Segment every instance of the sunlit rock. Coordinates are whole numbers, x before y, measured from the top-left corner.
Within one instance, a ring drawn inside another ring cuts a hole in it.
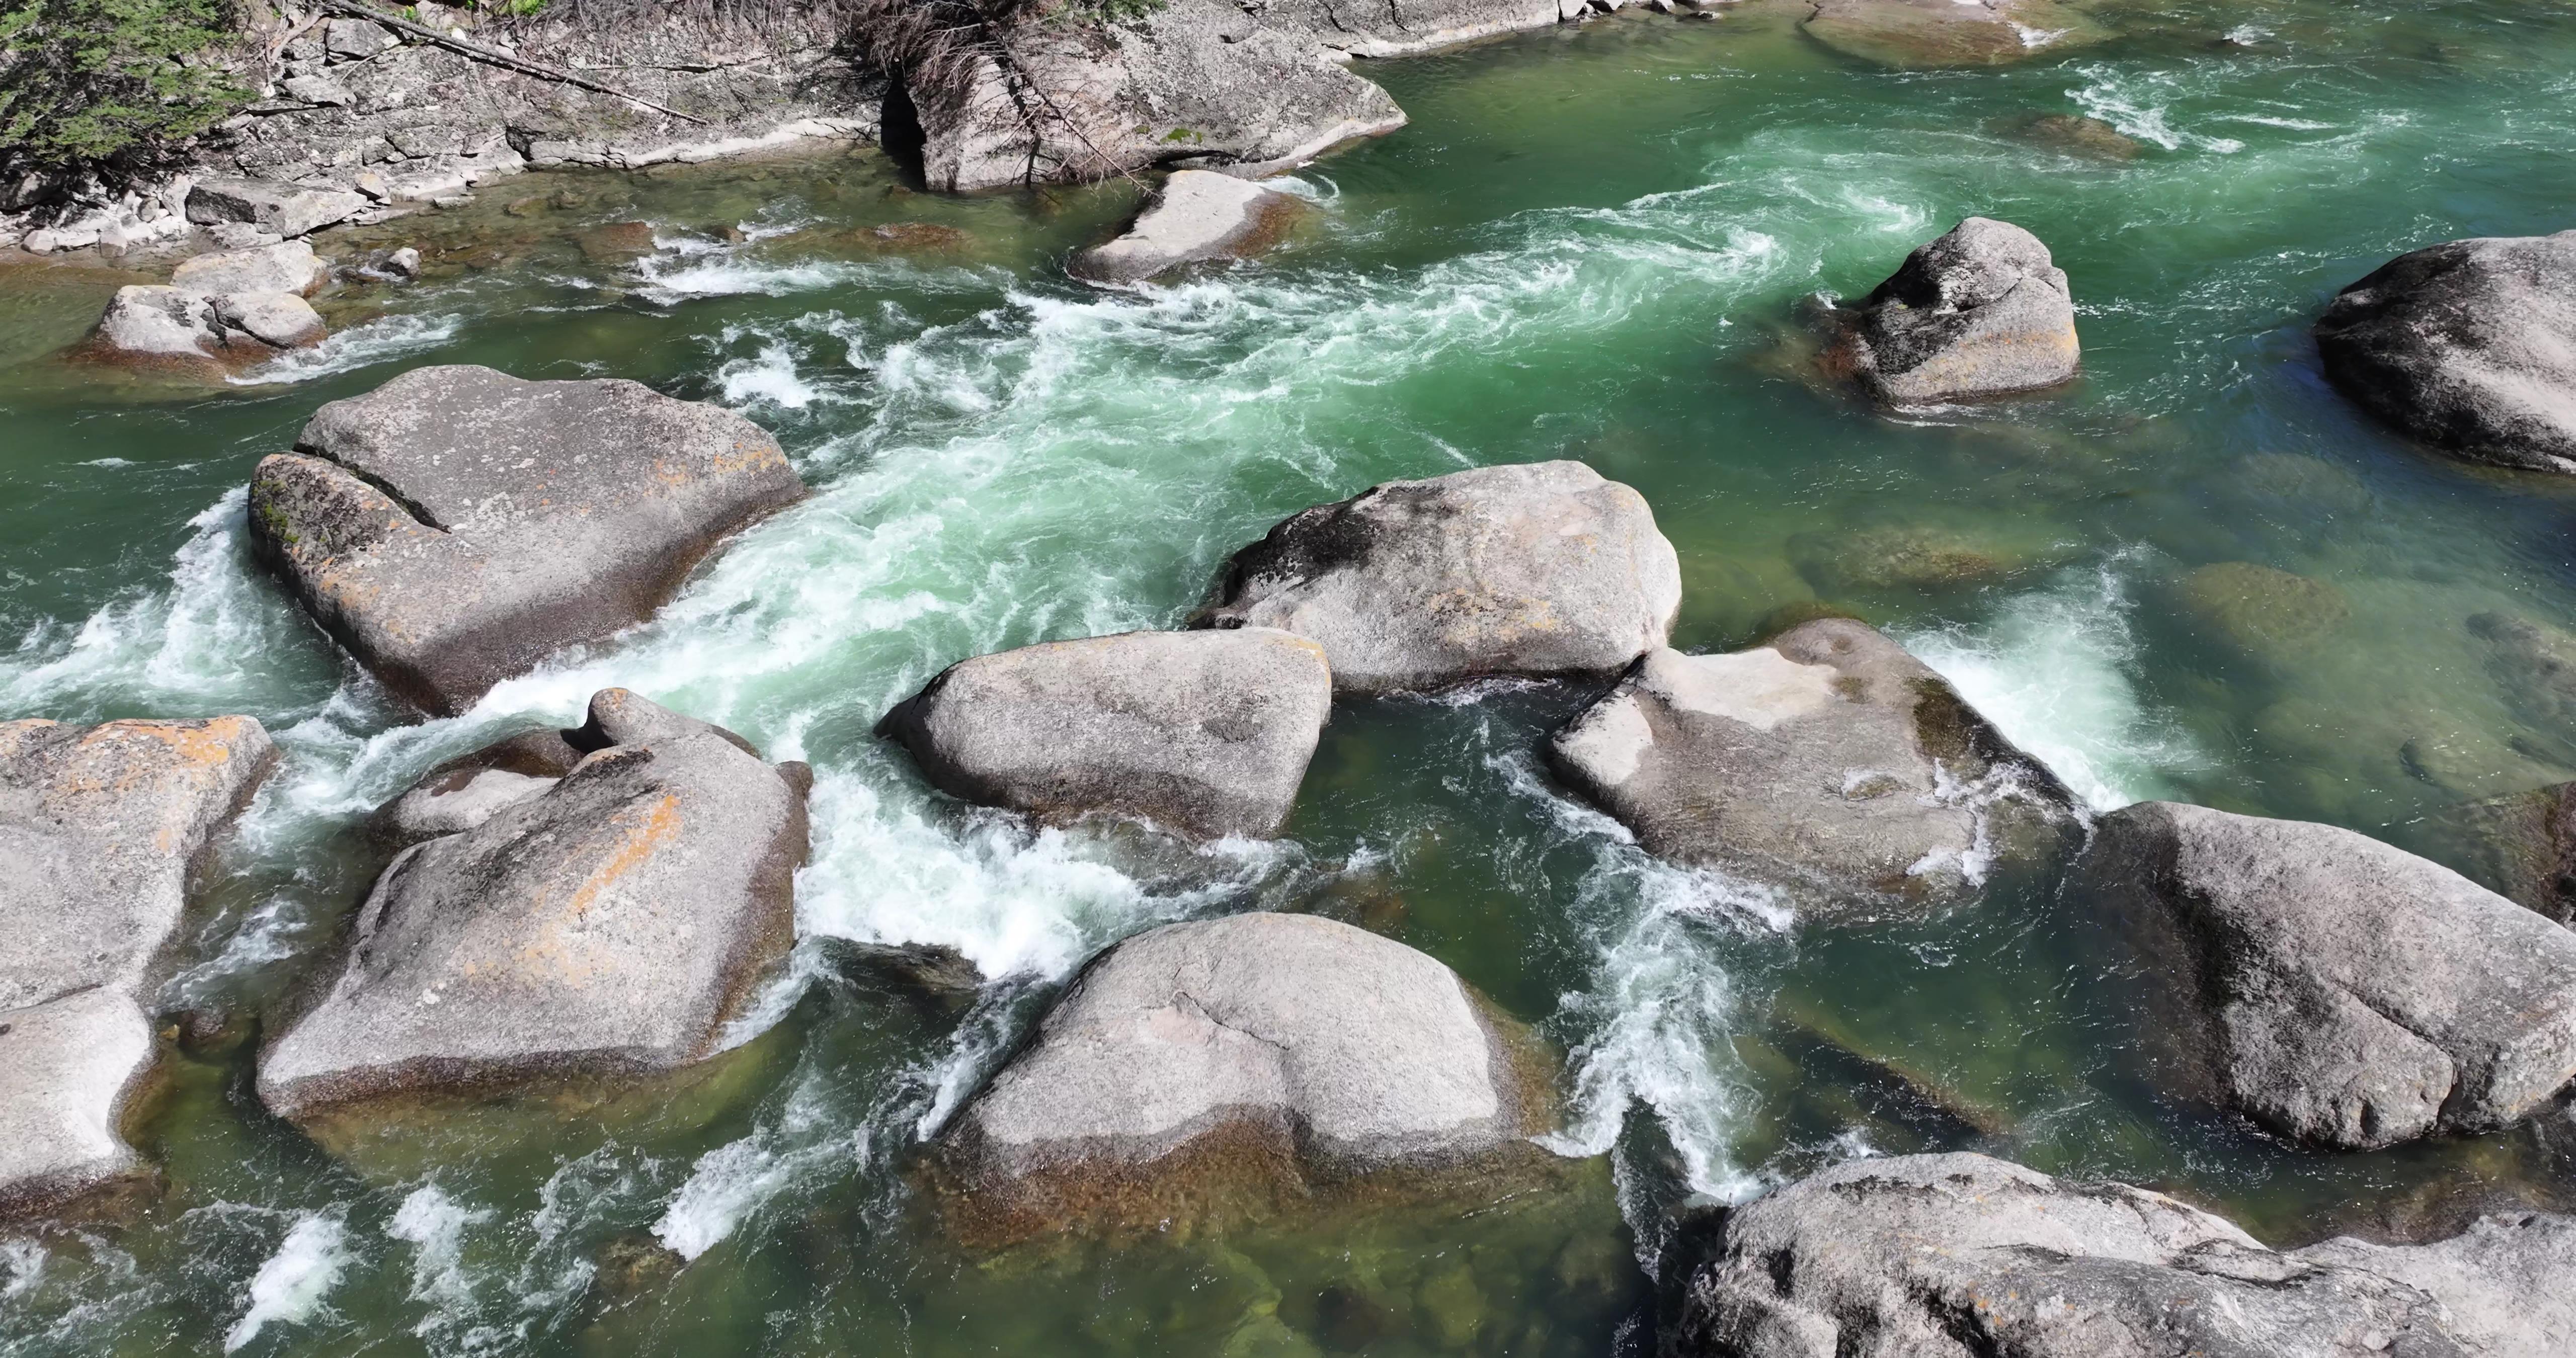
[[[1732,868],[1784,889],[1809,912],[1827,918],[1918,912],[1973,895],[1996,862],[2044,855],[2067,827],[2068,793],[2053,775],[2003,737],[1933,671],[1881,634],[1854,620],[1827,618],[1800,624],[1761,646],[1730,654],[1691,656],[1664,647],[1648,653],[1618,686],[1556,733],[1548,749],[1559,775],[1631,829],[1648,852],[1683,864]]]
[[[1265,913],[1165,926],[1126,940],[1092,963],[1043,1021],[1033,1039],[960,1113],[943,1138],[959,1227],[972,1238],[1000,1240],[1064,1231],[1151,1230],[1176,1216],[1198,1223],[1266,1214],[1285,1202],[1375,1185],[1384,1192],[1467,1173],[1526,1148],[1521,1139],[1550,1125],[1554,1114],[1527,1037],[1436,960],[1390,940],[1319,917]]]
[[[2100,820],[2085,868],[2093,889],[2142,950],[2174,1013],[2156,1024],[2178,1056],[2170,1077],[2191,1092],[2209,1092],[2288,1136],[2344,1149],[2387,1146],[2438,1131],[2480,1133],[2524,1119],[2576,1081],[2576,934],[2428,860],[2341,828],[2158,802],[2127,807]]]
[[[1210,171],[1185,170],[1172,173],[1151,203],[1119,237],[1076,254],[1068,269],[1077,279],[1109,285],[1127,285],[1149,280],[1190,264],[1245,257],[1264,249],[1304,207],[1296,198],[1237,177]]]
[[[344,221],[370,206],[366,196],[341,189],[314,189],[286,183],[239,179],[210,179],[197,182],[186,199],[187,220],[203,226],[238,222],[279,237],[294,238]]]
[[[2080,1184],[1972,1153],[1850,1160],[1780,1189],[1725,1216],[1712,1257],[1681,1284],[1679,1324],[1666,1349],[1677,1358],[1832,1358],[1839,1354],[1993,1354],[2024,1358],[2101,1358],[2114,1354],[2254,1354],[2327,1358],[2377,1353],[2542,1358],[2576,1340],[2576,1305],[2555,1281],[2576,1266],[2576,1219],[2535,1214],[2485,1220],[2455,1239],[2414,1247],[2378,1247],[2347,1239],[2276,1253],[2228,1221],[2160,1194],[2116,1183]]]
[[[2021,227],[1972,216],[1944,235],[1912,252],[1900,269],[1854,306],[1838,309],[1832,319],[1840,331],[1825,356],[1829,369],[1849,372],[1879,399],[1895,404],[1918,404],[2028,392],[2061,384],[2076,375],[2080,353],[2069,286],[2045,245]]]
[[[305,241],[295,240],[259,247],[198,255],[183,261],[173,270],[171,286],[205,294],[286,292],[309,297],[329,280],[330,270]]]
[[[543,793],[496,810],[470,829],[406,849],[380,876],[360,913],[345,963],[316,1003],[261,1052],[257,1092],[277,1115],[308,1124],[370,1102],[406,1096],[469,1093],[541,1080],[629,1080],[669,1073],[708,1057],[792,942],[793,876],[807,854],[806,768],[767,765],[730,732],[668,711],[622,689],[594,695],[586,724],[567,738],[585,756]]]
[[[380,840],[397,848],[474,828],[499,810],[542,794],[574,769],[586,753],[569,738],[579,734],[540,729],[513,736],[437,766],[376,812],[367,827]]]
[[[715,406],[674,400],[628,380],[529,382],[479,366],[414,368],[367,395],[323,405],[297,440],[297,452],[264,458],[252,478],[249,524],[253,545],[313,617],[394,692],[432,712],[452,712],[564,645],[597,639],[650,616],[722,536],[801,497],[804,488],[773,438],[746,419]]]
[[[2101,40],[2109,34],[2080,11],[2045,0],[1818,0],[1800,27],[1808,36],[1835,50],[1885,66],[1901,68],[2000,65]]]
[[[1230,631],[1144,632],[1042,644],[960,661],[891,713],[880,729],[903,742],[933,782],[953,795],[1060,823],[1097,813],[1139,817],[1196,837],[1274,835],[1286,819],[1330,711],[1333,683],[1321,645],[1268,627]]]
[[[1435,689],[1489,676],[1608,675],[1666,640],[1681,600],[1677,557],[1640,494],[1574,461],[1486,467],[1424,480],[1385,483],[1349,500],[1307,509],[1233,556],[1197,625],[1281,627],[1323,644],[1338,693],[1364,695]]]
[[[124,989],[103,985],[25,1008],[0,1009],[0,1221],[57,1211],[144,1173],[144,1163],[122,1130],[139,1097],[148,1089],[155,1062],[154,1037],[145,1016]]]
[[[2337,294],[2313,328],[2327,375],[2345,394],[2401,429],[2464,458],[2531,470],[2576,472],[2576,230],[2547,236],[2469,239],[2449,242],[2400,256]]]

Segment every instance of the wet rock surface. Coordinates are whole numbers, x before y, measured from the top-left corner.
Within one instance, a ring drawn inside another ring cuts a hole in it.
[[[1550,1120],[1543,1084],[1523,1078],[1526,1037],[1494,1015],[1449,969],[1425,954],[1350,926],[1312,916],[1257,914],[1165,926],[1127,939],[1091,963],[1042,1022],[1032,1040],[960,1114],[943,1139],[966,1233],[986,1237],[1146,1227],[1163,1218],[1249,1210],[1363,1176],[1443,1175],[1509,1151]]]
[[[1828,618],[1800,624],[1762,646],[1730,654],[1691,656],[1664,647],[1648,653],[1618,686],[1563,727],[1548,745],[1552,765],[1575,788],[1632,829],[1648,852],[1680,863],[1737,868],[1787,890],[1806,912],[1828,919],[1922,912],[1973,894],[1994,861],[2044,855],[2070,826],[2068,795],[2052,774],[2015,748],[1932,671],[1892,641],[1858,621]]]
[[[2021,227],[1973,216],[1911,254],[1900,269],[1861,301],[1835,315],[1840,332],[1826,356],[1829,368],[1852,373],[1875,397],[1893,404],[1916,404],[1997,396],[2045,389],[2075,376],[2080,352],[2068,282],[2043,243]],[[1943,8],[1964,8],[1941,0]]]
[[[1045,644],[974,658],[952,666],[886,718],[880,729],[904,743],[934,784],[958,797],[1029,813],[1044,822],[1061,823],[1098,813],[1139,817],[1195,837],[1272,836],[1287,818],[1331,707],[1332,681],[1321,645],[1269,627],[1229,631],[1143,632]]]
[[[2105,1355],[2198,1354],[2277,1358],[2358,1358],[2370,1354],[2528,1358],[2563,1351],[2576,1311],[2546,1280],[2576,1266],[2576,1220],[2535,1215],[2490,1219],[2452,1240],[2421,1247],[2378,1247],[2344,1239],[2287,1253],[2269,1250],[2230,1222],[2160,1194],[2116,1183],[2077,1184],[1981,1155],[1960,1153],[1853,1160],[1778,1190],[1726,1216],[1715,1255],[1683,1283],[1678,1331],[1667,1351],[1692,1358],[1828,1358],[1852,1352],[2008,1355],[2012,1358],[2101,1358]]]
[[[1195,625],[1277,627],[1322,643],[1338,694],[1363,695],[1430,690],[1489,676],[1608,675],[1665,641],[1681,601],[1678,560],[1641,495],[1579,463],[1564,461],[1482,468],[1424,480],[1385,483],[1353,499],[1307,509],[1234,555]]]
[[[2091,885],[2140,947],[2150,975],[2167,979],[2176,1065],[2167,1076],[2188,1090],[2205,1084],[2223,1101],[2288,1136],[2336,1148],[2389,1146],[2433,1132],[2487,1132],[2530,1116],[2576,1081],[2576,934],[2435,863],[2338,827],[2246,816],[2154,801],[2102,817],[2084,868]]]
[[[538,1080],[636,1080],[676,1071],[716,1052],[726,1024],[791,945],[793,874],[807,854],[804,766],[764,764],[735,734],[664,709],[623,689],[594,695],[586,724],[566,738],[584,757],[544,793],[498,809],[470,829],[413,846],[383,871],[361,911],[344,967],[315,1004],[269,1043],[259,1059],[258,1095],[274,1113],[307,1124],[373,1101],[409,1095],[472,1093]]]
[[[1231,176],[1208,171],[1186,170],[1171,174],[1152,202],[1118,238],[1076,254],[1068,270],[1081,280],[1111,285],[1137,284],[1195,263],[1240,258],[1256,253],[1275,237],[1303,206],[1292,196]]]
[[[2465,239],[2402,255],[2338,293],[2313,330],[2328,377],[2351,398],[2395,426],[2464,458],[2511,467],[2566,473],[2576,472],[2576,230],[2547,236]]]
[[[677,401],[625,380],[529,382],[478,366],[415,368],[367,395],[322,406],[289,453],[264,458],[252,479],[250,525],[254,547],[318,623],[400,696],[432,712],[452,712],[566,644],[597,639],[648,617],[722,536],[801,497],[804,488],[772,437],[745,419],[714,406]]]

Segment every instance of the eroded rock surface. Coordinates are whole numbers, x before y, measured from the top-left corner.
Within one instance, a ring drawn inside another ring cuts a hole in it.
[[[196,183],[186,202],[188,220],[201,225],[240,223],[283,238],[296,238],[349,219],[369,206],[367,197],[350,190],[308,188],[294,184],[246,179],[208,179]]]
[[[289,293],[309,297],[330,279],[329,267],[317,257],[309,244],[298,239],[271,245],[199,255],[180,262],[172,272],[171,286],[210,295],[234,293]]]
[[[2094,886],[2145,951],[2150,971],[2174,985],[2174,1038],[2185,1059],[2207,1064],[2181,1077],[2211,1082],[2223,1100],[2287,1135],[2338,1148],[2379,1148],[2438,1131],[2483,1132],[2526,1118],[2576,1081],[2576,934],[2429,861],[2341,828],[2159,802],[2135,805],[2102,818],[2086,865]]]
[[[598,639],[650,616],[722,536],[801,497],[804,488],[772,437],[745,419],[717,407],[670,399],[628,380],[528,382],[484,367],[415,368],[369,394],[321,407],[289,453],[264,458],[253,476],[249,518],[253,544],[318,623],[399,695],[433,712],[452,713],[563,645]]]
[[[1440,1175],[1505,1151],[1548,1123],[1538,1083],[1522,1078],[1525,1037],[1492,1014],[1449,969],[1426,955],[1358,928],[1311,916],[1255,914],[1165,926],[1128,939],[1094,961],[1042,1022],[1034,1038],[959,1115],[943,1137],[971,1234],[1010,1237],[1061,1230],[1147,1227],[1176,1213],[1228,1210],[1369,1175]]]
[[[1142,632],[1037,645],[970,659],[952,666],[886,718],[882,730],[903,742],[935,784],[960,798],[1030,813],[1043,821],[1062,823],[1093,813],[1135,816],[1197,837],[1272,835],[1286,819],[1331,707],[1332,680],[1321,645],[1268,627],[1232,631]]]
[[[148,1085],[155,1058],[153,1031],[144,1014],[122,988],[102,986],[23,1008],[0,1010],[0,1220],[47,1212],[143,1171],[143,1162],[121,1132],[133,1101]]]
[[[1191,264],[1242,257],[1276,236],[1301,206],[1296,198],[1237,177],[1208,171],[1174,171],[1154,200],[1118,238],[1080,252],[1069,265],[1074,277],[1111,286],[1140,283]]]
[[[585,754],[564,731],[538,730],[516,735],[435,767],[373,815],[368,829],[382,841],[401,847],[474,828],[500,809],[539,795],[572,771]]]
[[[568,738],[585,756],[544,793],[497,809],[471,829],[415,845],[384,870],[361,912],[345,968],[313,1007],[270,1043],[260,1059],[258,1094],[278,1115],[309,1123],[356,1103],[405,1095],[467,1092],[539,1079],[632,1079],[676,1071],[715,1052],[724,1026],[792,943],[793,875],[806,856],[809,773],[800,765],[768,766],[730,732],[668,711],[621,689],[594,695],[586,724]]]
[[[2075,1184],[1981,1155],[1961,1153],[1854,1160],[1821,1172],[1730,1213],[1715,1256],[1684,1283],[1679,1327],[1668,1351],[1680,1358],[1830,1358],[1855,1353],[2015,1358],[2151,1358],[2188,1354],[2222,1358],[2537,1358],[2566,1351],[2571,1306],[2556,1279],[2576,1265],[2576,1221],[2539,1215],[2487,1220],[2457,1239],[2419,1247],[2374,1247],[2347,1240],[2275,1253],[2227,1221],[2159,1194],[2117,1183]]]
[[[1795,626],[1767,644],[1731,654],[1691,656],[1663,647],[1648,653],[1619,685],[1554,735],[1549,755],[1563,778],[1634,831],[1647,851],[1681,863],[1735,868],[1785,888],[1807,911],[1828,918],[1923,910],[1971,895],[1995,860],[2046,853],[2067,825],[2068,795],[2053,774],[2014,747],[1933,671],[1865,623],[1826,617]]]
[[[2346,394],[2390,423],[2463,457],[2505,466],[2576,473],[2576,229],[2547,236],[2456,240],[2402,255],[2340,292],[2313,327],[2327,375]]]
[[[1828,355],[1832,367],[1851,371],[1876,397],[1894,404],[1914,404],[2005,395],[2056,386],[2076,375],[2080,352],[2069,285],[2044,244],[2021,227],[1971,216],[1945,235],[1915,250],[1898,270],[1857,305],[1836,315],[1841,332]],[[1964,7],[1938,0],[1945,9]]]
[[[1577,462],[1561,461],[1482,468],[1424,480],[1385,483],[1350,500],[1311,508],[1283,522],[1232,558],[1198,626],[1273,626],[1314,639],[1324,646],[1338,693],[1364,695],[1436,689],[1486,676],[1610,675],[1667,638],[1681,599],[1678,560],[1641,495]]]

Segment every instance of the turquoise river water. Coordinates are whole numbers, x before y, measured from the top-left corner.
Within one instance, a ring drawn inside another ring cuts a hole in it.
[[[2576,742],[2464,621],[2491,611],[2576,630],[2575,483],[2443,461],[2374,426],[2322,384],[2306,326],[2329,295],[2395,253],[2442,239],[2576,227],[2576,10],[2559,3],[2128,3],[2096,11],[2114,37],[1992,70],[1895,72],[1833,54],[1794,28],[1803,8],[1760,0],[1713,23],[1637,15],[1369,68],[1414,121],[1295,177],[1322,210],[1280,255],[1137,295],[1071,285],[1061,262],[1133,207],[1130,185],[955,201],[908,192],[876,153],[624,175],[542,176],[334,248],[414,241],[433,267],[411,288],[352,287],[325,303],[339,335],[226,391],[173,393],[56,362],[125,275],[56,265],[0,269],[0,713],[76,720],[252,712],[288,757],[221,853],[159,1007],[256,1015],[319,965],[378,865],[352,828],[426,767],[624,684],[817,767],[815,853],[798,884],[798,959],[714,1079],[651,1107],[460,1114],[360,1165],[337,1160],[257,1108],[248,1043],[188,1053],[141,1138],[168,1185],[135,1222],[0,1240],[0,1354],[1615,1354],[1651,1342],[1651,1262],[1674,1215],[1855,1154],[1960,1146],[2181,1192],[2286,1245],[2410,1211],[2465,1183],[2576,1193],[2576,1166],[2531,1131],[2348,1157],[2296,1151],[2142,1078],[2136,1005],[2084,901],[2043,874],[1997,877],[1981,903],[1926,924],[1806,929],[1760,883],[1659,866],[1549,780],[1534,748],[1586,695],[1546,685],[1339,707],[1283,841],[1185,852],[959,814],[869,730],[883,710],[958,657],[1046,639],[1176,624],[1226,555],[1288,512],[1386,480],[1499,462],[1576,457],[1643,491],[1683,560],[1683,648],[1741,646],[1782,606],[1826,599],[1898,635],[2100,809],[2155,796],[2338,823],[2403,842],[2438,808],[2576,777]],[[1154,922],[1251,908],[1332,912],[1438,955],[1563,1053],[1565,1182],[1503,1203],[980,1255],[944,1241],[914,1176],[922,1145],[1087,954]],[[536,376],[619,375],[733,407],[774,430],[817,493],[712,559],[656,622],[508,683],[459,719],[420,722],[347,666],[246,558],[242,485],[316,407],[418,364],[455,360]],[[1990,406],[1883,415],[1807,378],[1793,317],[1804,296],[1861,291],[1967,213],[2017,221],[2050,243],[2078,298],[2086,374],[2067,390]],[[994,977],[971,1002],[926,1000],[853,963],[838,940],[947,945]],[[2225,562],[2274,567],[2319,583],[2266,604],[2212,604],[2192,572]],[[2128,139],[2094,150],[2050,140],[2044,114],[2098,118]],[[657,248],[621,258],[584,228],[651,220]]]

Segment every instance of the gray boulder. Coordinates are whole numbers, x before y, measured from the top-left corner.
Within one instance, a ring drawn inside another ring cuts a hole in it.
[[[1347,501],[1309,508],[1234,555],[1194,626],[1274,626],[1321,642],[1338,692],[1355,696],[1431,690],[1489,676],[1609,675],[1666,640],[1681,601],[1678,559],[1641,495],[1575,461],[1485,467],[1423,480],[1385,483]]]
[[[374,814],[367,829],[378,839],[397,848],[474,828],[500,809],[538,796],[572,771],[586,753],[572,741],[580,733],[540,730],[518,734],[437,766]]]
[[[1333,682],[1320,645],[1268,627],[1221,632],[1137,633],[1043,644],[966,660],[950,667],[888,716],[880,729],[903,742],[936,785],[966,800],[1012,808],[1058,824],[1095,812],[1139,817],[1196,837],[1272,836],[1287,817],[1330,710]]]
[[[2175,1074],[2289,1136],[2340,1148],[2385,1147],[2435,1131],[2484,1132],[2530,1116],[2576,1080],[2576,934],[2436,864],[2339,827],[2237,815],[2175,803],[2143,803],[2103,817],[2085,867],[2096,890],[2146,952],[2151,972],[2173,986],[2170,1032],[2183,1065]]]
[[[293,349],[317,344],[327,333],[318,315],[303,298],[290,292],[207,295],[176,286],[136,285],[118,289],[91,335],[72,351],[76,359],[169,377],[214,383]]]
[[[278,1115],[312,1125],[352,1106],[406,1095],[463,1092],[540,1080],[641,1078],[676,1071],[715,1052],[724,1027],[792,944],[793,876],[807,854],[807,769],[765,764],[732,734],[612,688],[592,697],[587,724],[568,739],[587,754],[543,794],[501,808],[467,831],[412,846],[384,870],[359,915],[346,965],[321,998],[261,1053],[259,1096]]]
[[[121,1130],[149,1085],[156,1058],[151,1026],[132,998],[119,987],[97,987],[22,1008],[0,1010],[0,1221],[61,1211],[145,1171],[143,1162]]]
[[[1234,6],[1207,0],[1172,0],[1139,20],[1102,25],[1024,23],[1009,30],[1011,64],[974,57],[963,79],[937,81],[916,74],[907,92],[922,131],[922,170],[930,187],[951,192],[1064,180],[1096,180],[1156,165],[1196,164],[1251,177],[1294,167],[1339,144],[1401,127],[1405,117],[1382,89],[1327,60],[1310,39],[1274,29]]]
[[[1413,0],[1400,9],[1392,4],[1382,11],[1334,5],[1328,0],[1274,0],[1258,12],[1263,25],[1308,40],[1331,54],[1378,58],[1415,54],[1517,31],[1549,27],[1563,21],[1560,0]]]
[[[2040,240],[2015,225],[1971,216],[1945,235],[1913,251],[1899,270],[1858,304],[1837,314],[1840,331],[1827,357],[1833,369],[1850,372],[1879,399],[1901,405],[2006,395],[2059,385],[2075,376],[2080,355],[2068,282]]]
[[[1129,939],[1094,960],[1046,1017],[1029,1043],[959,1114],[942,1137],[973,1233],[1000,1236],[1144,1225],[1231,1201],[1290,1198],[1369,1176],[1453,1173],[1510,1148],[1547,1125],[1552,1110],[1533,1104],[1546,1081],[1525,1079],[1526,1037],[1487,1009],[1449,969],[1427,955],[1351,926],[1312,916],[1256,914],[1160,927]]]
[[[1807,36],[1839,52],[1885,66],[1900,68],[1983,66],[2006,64],[2105,38],[2108,32],[2078,9],[2046,0],[1816,0],[1800,28]]]
[[[1680,863],[1733,868],[1780,885],[1806,910],[1825,919],[1920,911],[1971,896],[1995,860],[2043,855],[2071,825],[2070,796],[2052,773],[2013,746],[1933,671],[1865,623],[1825,617],[1795,626],[1764,645],[1731,654],[1691,656],[1664,647],[1648,653],[1618,686],[1563,727],[1548,746],[1552,763],[1565,780],[1633,830],[1646,851]]]
[[[289,453],[264,458],[253,477],[249,518],[253,545],[315,619],[397,694],[435,713],[453,713],[563,645],[599,639],[650,616],[721,537],[803,495],[803,487],[773,438],[725,409],[672,399],[625,380],[527,382],[480,366],[415,368],[367,395],[322,406]]]
[[[1679,1323],[1665,1350],[1679,1358],[1832,1358],[1851,1353],[2008,1358],[2541,1358],[2566,1351],[2568,1304],[2560,1280],[2576,1262],[2576,1223],[2559,1217],[2487,1221],[2456,1241],[2389,1249],[2340,1240],[2301,1251],[2273,1252],[2229,1222],[2163,1195],[2119,1184],[2074,1184],[1982,1155],[1961,1153],[1847,1161],[1727,1214],[1714,1256],[1682,1284]]]
[[[0,896],[0,1009],[20,1009],[93,988],[130,994],[140,986],[180,922],[190,873],[216,832],[245,804],[276,758],[268,734],[252,717],[232,716],[182,721],[119,720],[86,728],[35,719],[0,724],[0,878],[10,885]]]
[[[317,257],[309,243],[297,239],[264,246],[195,256],[180,263],[173,271],[171,286],[207,295],[234,293],[290,293],[309,297],[330,279],[329,267]]]
[[[243,223],[275,236],[294,238],[346,220],[369,207],[369,199],[358,193],[335,189],[310,189],[290,184],[244,179],[209,179],[194,184],[184,204],[188,221],[200,225]]]
[[[1256,253],[1279,235],[1303,207],[1298,199],[1237,177],[1208,171],[1182,170],[1170,175],[1153,201],[1118,238],[1076,254],[1068,271],[1083,281],[1116,286],[1137,284],[1193,263],[1239,258]]]
[[[2576,230],[2547,236],[2459,239],[2400,256],[2337,294],[2313,328],[2326,374],[2349,397],[2401,429],[2468,459],[2533,470],[2576,473]]]
[[[315,308],[293,292],[227,293],[210,299],[212,319],[222,330],[226,347],[239,347],[231,337],[237,333],[272,352],[317,345],[328,333]]]

